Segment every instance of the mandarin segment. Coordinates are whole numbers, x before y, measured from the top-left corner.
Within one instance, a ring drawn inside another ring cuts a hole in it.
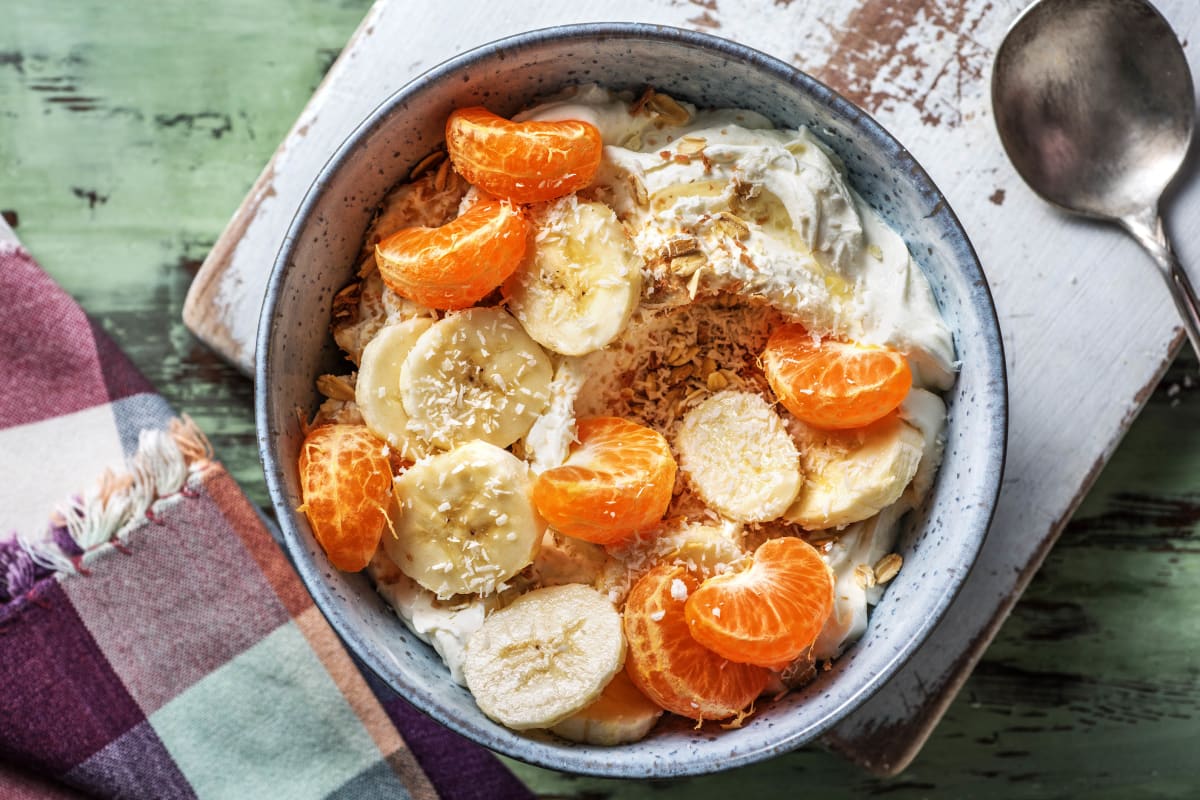
[[[446,123],[446,142],[450,158],[456,170],[472,184],[494,196],[525,204],[547,201],[572,193],[589,185],[598,169],[603,151],[603,143],[599,129],[587,122],[574,120],[510,122],[480,106],[453,111]]]
[[[671,501],[677,467],[666,439],[657,431],[618,417],[592,417],[578,421],[578,442],[563,465],[543,472],[534,484],[533,501],[542,515],[556,530],[596,544],[614,544],[634,533],[652,527],[661,520]]]
[[[298,464],[301,486],[302,506],[317,540],[334,566],[339,570],[357,572],[366,566],[379,543],[387,520],[387,508],[392,498],[392,477],[386,444],[374,437],[364,425],[330,424],[310,430],[302,445]]]
[[[685,606],[686,621],[692,637],[704,646],[732,661],[778,669],[783,668],[813,644],[832,611],[834,583],[830,569],[811,545],[798,538],[784,537],[765,541],[756,551],[747,570],[711,577],[688,596]]]
[[[683,567],[664,564],[654,568],[636,583],[628,596],[624,612],[624,628],[628,644],[627,669],[632,680],[640,691],[666,710],[694,720],[721,720],[742,713],[766,688],[771,672],[761,667],[733,662],[704,647],[690,635],[685,617],[685,599],[698,588],[698,581]]]
[[[417,227],[402,229],[377,244],[376,253],[379,270],[385,284],[398,294],[430,308],[449,310],[466,308],[477,302],[497,287],[514,272],[524,257],[528,243],[530,228],[523,212],[509,204],[491,200],[483,200],[473,205],[459,217],[437,228]]]
[[[821,428],[840,429],[860,427],[881,419],[896,408],[904,399],[912,385],[912,371],[903,354],[890,348],[842,342],[831,339],[816,340],[801,324],[789,324],[776,329],[769,338],[762,359],[764,373],[772,390],[784,406],[801,421]]]

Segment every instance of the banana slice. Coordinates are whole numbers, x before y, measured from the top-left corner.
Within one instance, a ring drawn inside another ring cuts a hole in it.
[[[638,690],[625,671],[621,669],[612,679],[597,699],[583,709],[551,727],[552,732],[570,741],[603,746],[611,746],[639,741],[646,736],[663,713],[662,709]]]
[[[840,527],[869,518],[897,501],[917,472],[925,446],[923,434],[894,413],[865,428],[842,431],[828,431],[816,429],[796,420],[790,424],[791,432],[800,449],[800,460],[805,476],[804,484],[794,502],[783,515],[785,519],[809,530]]]
[[[385,534],[383,540],[387,554],[407,575],[442,599],[469,593],[487,595],[502,588],[502,584],[533,561],[546,526],[534,508],[529,495],[531,487],[526,464],[507,451],[481,441],[473,441],[446,453],[419,460],[394,481],[399,511],[394,522],[396,536]]]
[[[504,285],[509,307],[532,338],[550,350],[566,355],[582,355],[605,347],[625,329],[640,296],[642,263],[614,212],[603,203],[580,201],[573,195],[539,207],[532,215],[537,233],[531,255]]]
[[[688,412],[682,421],[676,439],[680,466],[689,477],[698,494],[711,507],[727,518],[744,522],[762,522],[778,518],[793,502],[802,483],[797,450],[777,413],[761,396],[747,392],[725,391],[712,396]]]
[[[358,378],[355,389],[355,400],[365,423],[372,433],[385,441],[406,460],[412,460],[428,454],[428,447],[408,429],[409,417],[404,407],[400,390],[400,375],[403,362],[421,335],[435,323],[433,319],[423,317],[384,327],[374,336],[362,351]]]
[[[515,730],[551,727],[591,704],[624,664],[625,644],[620,615],[608,600],[592,588],[577,584],[541,588],[522,595],[507,607],[491,614],[468,642],[464,670],[465,681],[481,710],[489,717]]]
[[[548,404],[553,367],[544,351],[529,337],[513,317],[497,308],[483,307],[449,315],[422,333],[403,363],[400,375],[401,398],[410,420],[409,429],[434,446],[448,450],[461,443],[478,439],[503,448],[525,435]]]

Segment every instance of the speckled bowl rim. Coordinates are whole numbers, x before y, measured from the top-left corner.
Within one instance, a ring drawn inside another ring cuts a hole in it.
[[[816,739],[873,696],[932,634],[973,570],[993,518],[1004,470],[1008,427],[1008,390],[1004,351],[994,301],[973,245],[941,191],[907,149],[862,109],[810,75],[758,50],[717,36],[657,24],[616,22],[575,24],[543,28],[499,39],[448,59],[400,88],[373,110],[342,143],[320,171],[293,218],[272,269],[259,321],[255,371],[255,412],[258,443],[270,498],[279,518],[288,553],[320,610],[350,649],[389,686],[437,722],[493,750],[541,767],[606,777],[675,777],[727,770],[789,752]],[[383,660],[351,630],[344,630],[319,569],[307,561],[304,546],[290,516],[281,470],[292,466],[278,463],[270,436],[269,383],[265,357],[284,276],[298,236],[332,176],[355,154],[360,142],[371,136],[407,97],[499,53],[511,57],[550,41],[588,40],[599,37],[668,42],[705,50],[792,84],[850,122],[861,135],[889,157],[899,173],[938,211],[944,233],[956,254],[955,263],[968,280],[967,304],[975,307],[985,324],[980,333],[992,358],[986,385],[998,394],[998,417],[986,450],[992,458],[981,466],[991,487],[985,526],[978,528],[967,568],[950,578],[932,612],[879,671],[818,722],[797,731],[780,730],[777,741],[711,758],[672,763],[670,770],[631,769],[633,762],[605,760],[565,747],[558,748],[505,731],[479,727],[443,707],[433,696],[415,686],[397,685],[387,678]]]

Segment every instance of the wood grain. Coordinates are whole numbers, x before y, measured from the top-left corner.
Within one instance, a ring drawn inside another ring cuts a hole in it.
[[[114,336],[175,406],[196,417],[252,498],[266,503],[253,435],[252,390],[239,374],[196,341],[179,320],[191,276],[367,10],[366,0],[329,4],[313,0],[136,5],[79,0],[67,15],[55,4],[23,4],[0,29],[0,210],[51,274]],[[703,798],[805,791],[833,797],[885,794],[897,797],[1192,797],[1200,791],[1190,752],[1198,732],[1200,642],[1187,614],[1200,603],[1197,511],[1200,470],[1200,404],[1194,359],[1176,361],[1066,529],[921,753],[899,778],[876,778],[815,747],[727,774],[678,782],[643,784],[581,779],[516,764],[517,773],[545,796]],[[1073,439],[1061,425],[1068,411],[1080,419],[1075,430],[1121,430],[1146,397],[1114,395],[1114,382],[1136,372],[1141,386],[1152,384],[1174,341],[1170,301],[1133,247],[1105,229],[1077,229],[1104,246],[1074,247],[1076,228],[1035,203],[995,153],[984,91],[965,85],[960,103],[954,65],[933,89],[921,89],[948,59],[937,49],[917,54],[935,69],[913,83],[943,120],[927,126],[903,100],[880,95],[875,114],[891,128],[918,123],[905,140],[948,193],[977,243],[1002,310],[1013,381],[1058,373],[1067,387],[1057,401],[1014,392],[1014,423],[1039,446],[1013,457],[1008,474],[1013,485],[1060,484],[1072,468],[1083,483],[1120,437]],[[776,5],[789,23],[768,30],[762,46],[798,64],[825,63],[842,21],[825,3]],[[758,10],[723,0],[716,6],[652,4],[645,13],[675,14],[735,37]],[[503,33],[507,8],[407,5],[410,30],[434,30],[451,16]],[[1035,562],[1020,537],[1067,518],[1077,485],[1056,511],[1038,506],[1014,515],[994,544]],[[996,3],[970,37],[992,47],[1020,3]],[[1200,206],[1191,186],[1176,194],[1171,218],[1179,225]],[[1186,40],[1195,36],[1184,2],[1160,2]],[[1040,300],[1058,281],[1078,294],[1055,309]],[[443,38],[444,55],[477,43],[459,29]],[[1181,230],[1184,261],[1200,252],[1196,229]],[[950,3],[915,3],[919,20]],[[1095,446],[1085,459],[1071,452],[1082,440]],[[968,219],[969,197],[987,198]],[[938,137],[953,130],[954,148]]]
[[[815,71],[818,77],[873,114],[890,113],[905,105],[917,111],[924,126],[957,128],[965,122],[964,93],[981,85],[991,60],[991,49],[976,38],[981,24],[997,10],[992,2],[974,2],[914,0],[867,0],[859,4],[848,4],[853,7],[837,28],[827,61]]]

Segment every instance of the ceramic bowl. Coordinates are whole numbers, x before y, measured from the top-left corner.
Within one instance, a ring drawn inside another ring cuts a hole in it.
[[[860,109],[799,70],[751,49],[713,36],[650,25],[592,24],[535,31],[495,42],[447,61],[396,92],[373,112],[332,156],[307,194],[285,238],[271,277],[258,332],[256,403],[258,435],[268,485],[291,557],[317,604],[348,646],[392,688],[439,722],[492,749],[549,768],[596,775],[642,777],[696,774],[731,768],[794,749],[818,736],[864,702],[907,660],[942,618],[976,557],[989,524],[1001,479],[1007,414],[1004,362],[998,326],[986,281],[966,235],[941,193],[904,147]],[[908,517],[898,545],[905,565],[871,615],[868,633],[814,683],[777,701],[763,703],[741,729],[724,731],[713,723],[695,731],[686,720],[665,720],[642,742],[613,748],[572,744],[544,734],[516,733],[486,719],[466,690],[453,683],[436,653],[409,633],[375,593],[365,574],[342,574],[329,565],[301,513],[296,461],[302,437],[296,411],[316,409],[315,376],[346,368],[328,332],[331,297],[352,278],[357,253],[373,210],[387,191],[442,140],[444,120],[455,107],[482,104],[505,116],[568,84],[588,82],[637,91],[647,84],[702,107],[749,107],[784,127],[809,126],[843,158],[852,185],[910,245],[955,336],[962,371],[946,397],[950,413],[944,462],[926,505]]]

